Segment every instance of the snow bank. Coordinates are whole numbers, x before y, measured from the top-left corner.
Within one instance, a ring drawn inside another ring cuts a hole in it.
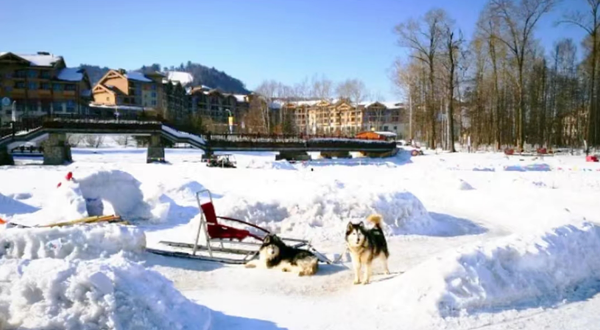
[[[532,306],[546,306],[587,293],[585,289],[587,285],[597,283],[600,279],[600,259],[594,251],[600,251],[600,227],[587,222],[575,225],[565,225],[543,233],[512,235],[479,246],[462,248],[426,262],[414,268],[402,276],[402,284],[399,295],[394,299],[398,309],[413,302],[423,306],[419,310],[443,316],[456,316],[467,313]]]
[[[187,299],[173,287],[171,282],[158,273],[146,269],[120,256],[114,256],[107,259],[88,260],[79,262],[59,259],[15,260],[0,259],[0,316],[0,328],[56,329],[208,329],[210,325],[210,310]]]
[[[147,220],[154,222],[162,222],[168,210],[168,204],[161,203],[156,196],[145,196],[141,187],[141,183],[130,174],[119,170],[101,170],[79,176],[77,172],[73,172],[74,180],[62,180],[54,193],[50,194],[51,197],[41,210],[35,213],[16,217],[12,220],[18,223],[32,225],[43,225],[79,219],[90,216],[116,214],[129,221]]]
[[[227,216],[244,220],[267,228],[272,231],[288,236],[323,240],[338,239],[343,236],[347,223],[363,221],[372,213],[382,214],[385,224],[385,230],[388,235],[398,235],[409,234],[446,236],[464,234],[464,228],[458,226],[454,223],[436,220],[431,217],[419,199],[411,193],[402,189],[345,184],[336,181],[328,184],[305,182],[306,188],[299,183],[292,189],[284,183],[274,185],[262,190],[260,195],[254,194],[245,195],[229,194],[217,202],[216,207],[219,213]]]
[[[252,159],[246,164],[245,168],[254,169],[268,169],[289,170],[298,170],[295,166],[287,161],[272,161],[266,160]]]
[[[24,203],[10,197],[4,195],[0,193],[0,215],[4,216],[8,216],[16,214],[31,213],[38,211],[37,208]],[[18,195],[14,197],[19,197]]]
[[[20,258],[34,259],[43,258],[57,258],[70,260],[77,259],[90,259],[110,256],[119,253],[133,254],[143,252],[145,245],[145,235],[143,231],[134,227],[117,225],[86,225],[69,227],[18,229],[0,230],[0,258]]]

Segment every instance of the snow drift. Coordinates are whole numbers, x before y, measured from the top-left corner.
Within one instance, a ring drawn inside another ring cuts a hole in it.
[[[10,216],[16,214],[32,213],[38,211],[37,208],[24,203],[10,197],[4,195],[0,193],[0,215],[5,216]]]
[[[419,265],[402,276],[402,286],[399,295],[395,299],[398,308],[416,301],[426,313],[447,316],[453,316],[480,311],[492,311],[500,309],[556,304],[562,300],[577,297],[581,288],[597,286],[600,279],[600,258],[593,252],[600,251],[600,227],[587,222],[576,225],[565,225],[543,233],[533,234],[512,235],[479,246],[463,248]]]
[[[57,258],[69,260],[80,259],[90,259],[106,257],[120,253],[133,254],[142,252],[146,246],[144,231],[134,227],[117,225],[84,225],[74,227],[54,228],[11,229],[0,231],[0,257],[13,259],[24,258],[28,259],[51,258]]]
[[[370,214],[379,213],[384,217],[386,235],[401,235],[408,234],[446,236],[465,234],[466,229],[454,223],[436,220],[431,217],[419,199],[410,192],[397,188],[344,184],[338,181],[327,184],[316,184],[312,187],[295,187],[291,189],[283,183],[261,191],[261,196],[229,194],[217,202],[216,209],[224,215],[248,221],[273,231],[293,237],[304,237],[312,239],[339,239],[349,221],[356,222],[365,221]],[[314,184],[306,181],[306,185]]]
[[[171,282],[158,273],[146,269],[120,256],[114,256],[107,259],[88,260],[79,262],[47,258],[34,260],[0,259],[0,328],[9,329],[23,328],[36,329],[207,329],[210,324],[210,310],[187,299],[173,287]]]
[[[50,194],[51,198],[40,211],[26,216],[16,216],[13,220],[18,223],[33,225],[43,225],[83,218],[88,216],[105,215],[114,213],[129,221],[146,220],[157,222],[161,222],[168,211],[168,206],[161,202],[154,196],[146,198],[141,188],[141,183],[129,173],[117,170],[106,171],[102,170],[79,176],[75,171],[73,180],[62,179],[55,193]]]
[[[207,329],[210,324],[210,310],[189,300],[176,290],[171,282],[158,273],[147,269],[133,261],[141,257],[145,244],[145,234],[139,229],[127,226],[98,224],[61,228],[6,229],[0,232],[0,329]]]

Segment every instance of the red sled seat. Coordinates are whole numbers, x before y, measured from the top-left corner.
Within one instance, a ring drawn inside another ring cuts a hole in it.
[[[239,220],[226,217],[221,217],[217,216],[212,202],[201,204],[202,211],[206,219],[208,235],[211,239],[227,239],[231,240],[236,239],[241,241],[248,237],[251,237],[258,240],[262,240],[264,239],[247,231],[249,230],[240,229],[224,225],[219,223],[218,219],[228,220],[246,225],[265,231],[264,229],[249,223]]]

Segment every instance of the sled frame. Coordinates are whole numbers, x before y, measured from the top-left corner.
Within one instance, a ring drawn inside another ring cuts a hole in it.
[[[153,249],[146,249],[150,252],[168,256],[181,257],[202,260],[213,261],[230,264],[245,264],[258,256],[260,247],[264,236],[260,237],[248,231],[224,225],[219,220],[227,221],[257,229],[265,235],[272,234],[269,230],[245,221],[228,217],[221,216],[217,216],[214,207],[212,193],[207,189],[196,192],[196,198],[200,214],[200,221],[196,231],[194,243],[187,243],[167,241],[160,241],[159,244],[163,244],[171,247],[180,248],[191,250],[191,253],[186,252],[168,251]],[[334,263],[314,248],[308,240],[279,237],[288,245],[297,248],[304,248],[315,254],[320,261],[329,264]],[[200,235],[201,231],[206,236],[206,245],[199,244]],[[209,202],[202,203],[200,197],[207,194]],[[208,253],[208,256],[199,254],[200,251]],[[224,257],[216,256],[216,254],[224,254]],[[231,231],[235,237],[228,236]],[[213,228],[213,233],[209,230],[209,226]],[[247,237],[254,241],[246,241]],[[217,247],[210,243],[218,243]],[[224,235],[218,235],[224,232],[228,233]],[[235,243],[233,239],[240,239]]]

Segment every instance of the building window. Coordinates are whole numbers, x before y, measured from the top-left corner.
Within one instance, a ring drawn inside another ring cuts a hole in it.
[[[153,100],[152,103],[153,106],[156,106],[157,104],[156,100]]]
[[[25,87],[25,82],[15,82],[15,88],[18,89],[24,89]]]
[[[5,78],[10,79],[11,79],[13,75],[12,72],[6,72],[5,74]]]
[[[36,70],[28,70],[27,76],[30,78],[37,78],[39,76],[39,72]]]
[[[73,84],[69,84],[65,85],[65,90],[68,91],[74,91],[76,90],[76,86]]]
[[[75,102],[72,100],[68,100],[66,103],[66,112],[70,113],[74,113],[75,111]]]
[[[152,90],[156,90],[156,85],[154,84],[152,84],[151,87]]]
[[[6,92],[11,92],[13,88],[10,86],[5,86],[4,89]]]
[[[33,112],[38,111],[38,101],[36,100],[29,100],[27,104],[27,106],[28,110]]]
[[[50,90],[50,83],[41,83],[40,85],[40,89],[45,90]]]
[[[40,77],[44,79],[49,79],[51,75],[50,76],[50,71],[41,71],[40,73]]]
[[[61,84],[55,84],[57,83],[53,84],[53,90],[56,91],[62,91],[63,89],[63,85]]]
[[[47,101],[42,101],[41,104],[41,108],[42,112],[49,113],[50,113],[51,109],[51,102]]]
[[[154,98],[156,98],[157,95],[156,92],[152,92],[151,96]]]
[[[34,82],[29,82],[28,87],[31,90],[37,90],[38,88],[38,83]]]
[[[15,76],[18,78],[25,78],[27,74],[27,71],[25,70],[18,70],[15,72]]]
[[[63,103],[61,102],[52,102],[53,112],[63,112]]]

